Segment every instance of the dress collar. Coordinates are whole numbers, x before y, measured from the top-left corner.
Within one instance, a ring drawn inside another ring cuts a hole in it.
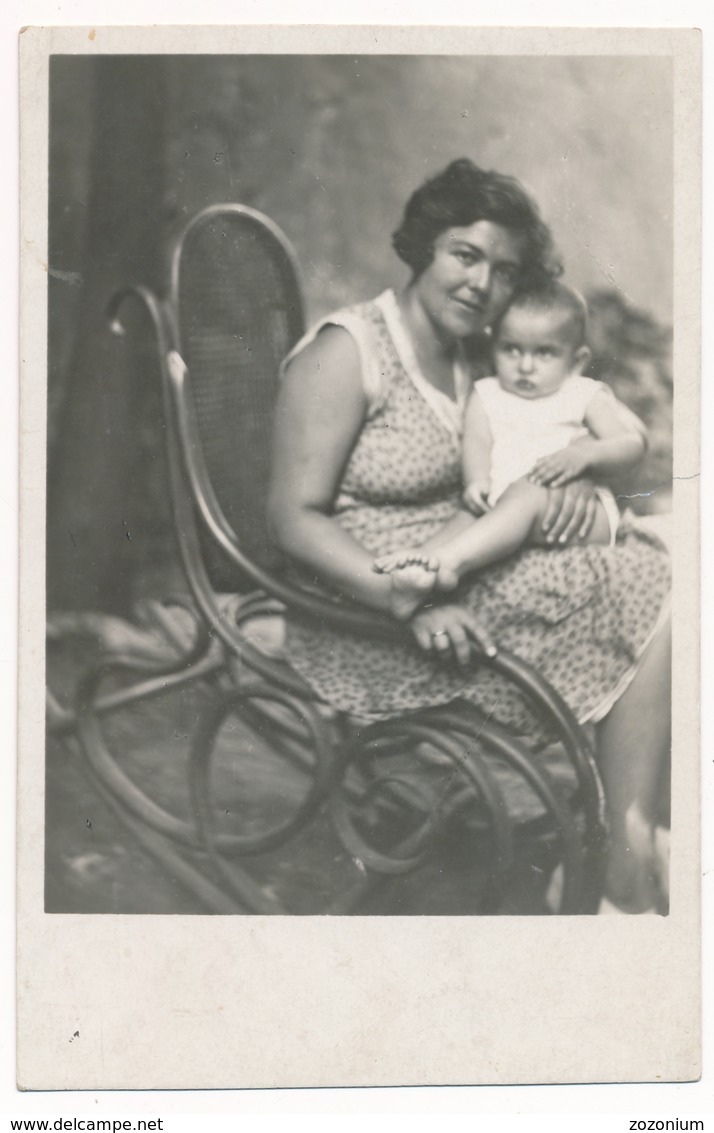
[[[395,292],[390,288],[379,296],[376,301],[382,312],[397,353],[407,375],[428,406],[444,427],[458,440],[462,432],[463,414],[467,398],[473,384],[460,343],[453,367],[456,396],[455,400],[431,384],[424,376],[418,363],[411,339],[404,324]]]

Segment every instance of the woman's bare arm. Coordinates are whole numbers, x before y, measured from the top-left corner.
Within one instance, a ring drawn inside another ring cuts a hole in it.
[[[336,587],[348,597],[380,609],[389,609],[390,578],[373,572],[372,557],[329,515],[351,451],[364,423],[367,405],[360,373],[360,361],[356,345],[345,329],[334,326],[327,328],[289,364],[276,405],[271,481],[267,514],[276,541],[284,551]]]

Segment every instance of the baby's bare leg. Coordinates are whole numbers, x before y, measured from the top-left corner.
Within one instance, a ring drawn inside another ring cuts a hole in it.
[[[493,508],[484,516],[475,520],[471,526],[440,549],[439,585],[447,588],[455,586],[464,575],[502,560],[522,547],[537,530],[544,515],[547,502],[547,490],[522,479],[510,485]]]
[[[548,492],[546,488],[533,484],[524,478],[510,485],[490,512],[478,519],[468,528],[439,550],[440,567],[438,577],[438,588],[453,589],[464,575],[502,560],[526,545],[545,545],[541,525],[547,506]],[[610,539],[609,525],[602,505],[598,504],[595,522],[587,538],[580,542],[593,543],[608,543]]]

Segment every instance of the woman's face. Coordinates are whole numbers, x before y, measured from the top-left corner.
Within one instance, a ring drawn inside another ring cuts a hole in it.
[[[438,236],[434,244],[433,260],[413,284],[414,293],[440,337],[454,340],[466,337],[483,331],[504,311],[513,294],[522,262],[524,238],[501,226],[486,220],[479,220],[469,226],[447,229]]]

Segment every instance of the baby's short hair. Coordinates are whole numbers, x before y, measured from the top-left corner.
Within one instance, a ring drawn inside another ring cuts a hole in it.
[[[553,279],[545,281],[538,286],[518,291],[514,296],[500,320],[501,322],[512,309],[525,309],[548,312],[561,312],[569,317],[569,322],[572,329],[575,348],[579,348],[585,343],[587,334],[587,305],[580,293],[557,280]],[[493,330],[498,333],[500,322]]]

